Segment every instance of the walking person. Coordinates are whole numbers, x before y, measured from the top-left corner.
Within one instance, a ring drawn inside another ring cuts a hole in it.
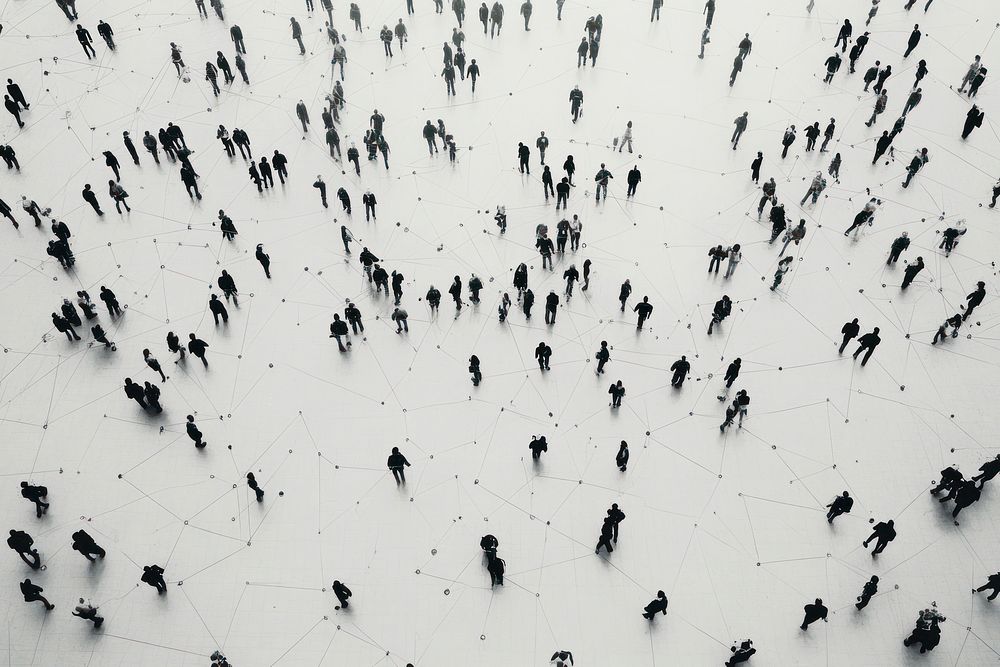
[[[878,336],[880,329],[876,326],[872,332],[866,334],[858,338],[859,346],[853,355],[854,360],[862,353],[860,352],[865,352],[865,356],[862,359],[861,366],[864,367],[876,348],[880,343],[882,339]]]
[[[400,453],[398,447],[393,447],[391,454],[387,460],[387,466],[392,473],[397,485],[402,485],[406,483],[405,476],[404,467],[410,467],[410,464],[404,455]]]

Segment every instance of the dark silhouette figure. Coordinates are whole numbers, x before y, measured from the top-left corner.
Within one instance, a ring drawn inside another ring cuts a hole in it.
[[[92,556],[97,556],[103,559],[106,555],[106,551],[98,545],[93,538],[85,531],[81,529],[72,534],[72,549],[77,551],[90,561],[93,562],[97,560]]]
[[[409,467],[411,465],[407,460],[405,456],[400,453],[398,447],[393,447],[391,454],[387,460],[387,466],[392,473],[397,485],[405,484],[405,477],[404,466]]]
[[[896,533],[893,520],[886,521],[875,524],[872,534],[863,542],[863,546],[867,548],[870,541],[877,538],[876,545],[872,552],[873,556],[882,553],[888,544],[895,539]]]
[[[799,628],[806,631],[809,625],[816,621],[821,619],[827,622],[828,609],[823,604],[822,599],[817,598],[813,604],[808,604],[804,606],[805,615],[802,623]]]
[[[156,589],[159,595],[166,593],[166,583],[163,577],[164,569],[154,563],[153,565],[143,566],[143,573],[141,576],[141,581]]]
[[[51,604],[45,597],[41,595],[43,588],[32,583],[30,579],[25,579],[19,586],[25,602],[31,602],[38,601],[43,602],[47,611],[54,609],[55,605]]]
[[[858,610],[865,608],[868,604],[870,600],[877,592],[877,585],[879,580],[878,576],[873,575],[870,580],[866,582],[855,606]]]
[[[877,326],[872,331],[858,338],[859,346],[853,355],[855,360],[862,351],[866,352],[862,359],[861,366],[865,366],[877,346],[880,344],[881,340],[878,335],[880,330]]]
[[[40,556],[37,550],[33,548],[33,538],[26,532],[13,529],[9,531],[9,536],[7,542],[8,546],[18,554],[31,568],[36,570],[40,568]]]
[[[841,495],[836,497],[831,503],[827,505],[829,509],[827,516],[828,523],[832,524],[836,517],[851,511],[854,501],[846,490]]]
[[[348,587],[338,580],[335,580],[332,585],[332,589],[340,604],[335,609],[347,609],[349,605],[349,598],[353,596],[352,592]]]
[[[649,620],[653,620],[658,613],[665,615],[668,605],[668,601],[664,591],[661,590],[656,593],[656,598],[644,607],[643,617]]]

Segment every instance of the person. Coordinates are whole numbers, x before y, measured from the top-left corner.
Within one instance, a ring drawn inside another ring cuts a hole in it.
[[[901,253],[909,247],[910,243],[908,232],[905,231],[891,243],[889,256],[886,262],[887,265],[896,263],[900,257]]]
[[[36,570],[40,568],[40,556],[37,550],[33,548],[34,540],[27,532],[11,529],[7,541],[8,546],[18,554],[24,562],[28,564],[31,568]]]
[[[158,414],[163,412],[163,409],[159,401],[160,393],[160,389],[148,381],[145,381],[142,390],[143,395],[149,407],[153,409]]]
[[[795,125],[790,125],[783,134],[782,142],[783,150],[781,156],[784,160],[787,156],[788,151],[790,147],[794,142],[796,138]]]
[[[524,145],[523,142],[519,142],[518,147],[519,170],[522,174],[526,173],[530,175],[530,169],[529,160],[530,152],[527,146]]]
[[[189,333],[188,351],[196,357],[200,359],[205,367],[208,368],[208,363],[205,355],[208,345],[205,341],[197,338],[194,333]]]
[[[916,276],[924,267],[923,258],[918,256],[917,261],[908,265],[904,271],[904,278],[900,288],[906,289],[912,282]]]
[[[875,123],[877,116],[881,114],[885,111],[888,102],[887,91],[883,90],[876,90],[877,95],[871,116],[865,124],[870,127]],[[875,162],[881,154],[877,148],[875,157],[872,163],[873,165]],[[888,135],[887,130],[879,141],[882,142]],[[881,152],[884,152],[888,145],[887,143],[884,147],[881,147]]]
[[[942,240],[938,248],[944,248],[946,257],[950,256],[951,252],[958,243],[958,239],[967,232],[967,228],[964,226],[965,220],[961,219],[956,222],[955,226],[947,228],[942,234]]]
[[[649,22],[653,22],[654,20],[659,21],[660,17],[660,11],[663,4],[663,0],[652,0],[651,17]],[[561,15],[561,2],[559,5],[560,13]]]
[[[876,545],[872,552],[873,556],[880,554],[890,542],[895,539],[896,533],[893,520],[886,521],[875,524],[872,534],[863,542],[863,546],[867,548],[870,541],[877,539]]]
[[[498,585],[503,586],[503,576],[505,572],[505,561],[498,556],[496,556],[488,561],[487,568],[491,578],[491,587]]]
[[[185,427],[188,437],[193,441],[196,448],[200,449],[205,447],[208,443],[204,441],[202,433],[195,423],[193,415],[187,415]]]
[[[246,474],[247,484],[248,487],[255,492],[257,502],[263,502],[264,491],[260,488],[253,472],[249,472]]]
[[[555,323],[557,310],[559,303],[559,297],[554,290],[550,290],[550,292],[546,298],[546,304],[544,318],[546,324],[551,325]]]
[[[661,590],[656,593],[656,598],[644,607],[643,617],[649,620],[653,620],[658,612],[665,615],[667,610],[668,602],[665,592]],[[708,0],[712,2],[714,6],[713,0]]]
[[[574,661],[572,652],[559,650],[553,653],[552,657],[550,659],[550,663],[555,667],[573,667]]]
[[[825,83],[831,83],[836,73],[839,69],[841,67],[842,61],[841,55],[835,52],[825,61],[826,73],[824,80]]]
[[[44,589],[37,585],[32,583],[30,579],[27,578],[19,584],[24,601],[27,602],[41,601],[45,605],[46,611],[50,611],[56,607],[52,604],[41,594]]]
[[[71,615],[93,622],[93,626],[95,630],[101,627],[104,621],[103,617],[99,616],[97,612],[99,608],[85,602],[84,598],[79,598],[79,603],[75,608]]]
[[[973,477],[971,479],[978,482],[981,489],[985,484],[986,482],[991,480],[999,474],[1000,474],[1000,453],[996,457],[987,461],[980,466],[980,474]]]
[[[989,575],[987,579],[987,583],[974,590],[974,592],[982,592],[986,590],[992,590],[991,595],[986,599],[991,601],[997,598],[998,594],[1000,594],[1000,572],[997,573]]]
[[[595,549],[595,554],[599,553],[601,547],[604,546],[608,554],[612,553],[614,549],[612,545],[613,531],[613,522],[609,517],[604,520],[599,537],[597,545]]]
[[[143,355],[144,361],[148,367],[161,376],[161,381],[165,382],[167,378],[163,371],[160,363],[151,353],[149,349],[143,349]]]
[[[851,35],[852,37],[853,27],[849,19],[845,19],[839,30],[834,49],[842,45],[842,52],[846,51]]]
[[[842,514],[849,513],[853,506],[854,500],[846,490],[839,496],[835,497],[833,501],[826,506],[829,510],[826,515],[828,523],[832,524],[835,518]]]
[[[348,332],[348,328],[347,323],[341,320],[339,314],[334,314],[333,321],[330,325],[330,337],[336,340],[340,352],[347,352],[347,347],[351,346],[350,336]],[[346,348],[342,339],[346,339]]]
[[[756,653],[756,649],[752,645],[752,640],[746,639],[740,643],[739,648],[734,644],[730,649],[733,654],[727,662],[725,663],[726,667],[733,667],[738,664],[746,662]]]
[[[979,89],[984,82],[987,75],[987,68],[982,67],[976,76],[973,80],[968,93],[968,98],[973,98],[977,96]]]
[[[669,370],[673,371],[673,375],[671,381],[671,386],[678,388],[682,387],[687,374],[691,367],[690,362],[687,362],[686,355],[682,355],[680,359],[675,361],[671,366]]]
[[[607,196],[608,181],[614,177],[609,170],[607,170],[605,163],[601,163],[601,168],[595,175],[594,179],[597,184],[595,192],[595,201],[598,202],[602,199],[601,195],[603,191],[603,199],[606,200]]]
[[[349,598],[353,596],[352,592],[348,587],[338,580],[335,580],[332,585],[332,590],[339,602],[339,606],[335,607],[337,609],[347,609],[349,605]]]
[[[966,297],[967,303],[965,311],[962,315],[962,321],[966,321],[972,313],[983,301],[986,295],[985,284],[982,280],[977,283],[977,288]]]
[[[784,255],[785,252],[789,245],[793,243],[798,246],[806,233],[805,220],[801,218],[799,224],[795,227],[787,230],[783,239],[784,243],[783,248],[779,251],[779,255]],[[820,188],[825,187],[825,180],[822,180]]]
[[[25,124],[21,119],[18,103],[11,99],[10,95],[4,95],[4,103],[5,107],[14,118],[20,128],[24,128]]]
[[[700,52],[698,56],[699,59],[704,59],[705,48],[706,44],[710,43],[710,28],[706,27],[703,31],[701,35],[700,42]]]
[[[89,183],[87,183],[84,188],[81,194],[82,198],[89,204],[90,204],[98,216],[102,217],[104,213],[101,209],[96,196]]]
[[[576,281],[579,280],[579,273],[574,264],[571,264],[569,268],[564,272],[563,277],[566,282],[566,288],[565,293],[568,297],[572,297],[573,287]],[[563,242],[563,248],[566,243]]]
[[[731,140],[733,150],[735,151],[737,148],[739,140],[742,134],[746,130],[748,123],[748,111],[744,111],[742,115],[738,116],[734,121],[735,128]],[[758,177],[759,175],[759,164],[758,166]]]
[[[47,487],[31,485],[26,481],[22,481],[20,485],[22,497],[35,504],[36,510],[36,517],[39,518],[46,513],[49,507],[49,503],[43,501],[42,498],[47,498]]]
[[[387,466],[392,473],[397,485],[405,484],[405,479],[404,466],[409,467],[411,465],[407,460],[405,456],[400,453],[398,447],[393,447],[391,454],[387,460]]]
[[[536,461],[539,460],[542,453],[547,451],[547,441],[545,436],[533,436],[527,448],[532,452],[532,459]],[[543,342],[540,346],[545,344]]]
[[[632,141],[633,135],[633,129],[632,131],[633,124],[631,120],[627,122],[626,128],[619,142],[618,151],[620,154],[627,143],[628,149],[630,154],[633,153]]]
[[[731,312],[732,303],[730,299],[727,295],[723,295],[723,297],[716,302],[713,308],[712,318],[709,325],[707,333],[709,336],[712,333],[714,326],[721,323]]]
[[[871,24],[870,23],[877,13],[879,6],[880,0],[872,0],[872,5],[869,11],[868,16],[866,22],[866,26]]]
[[[350,3],[349,16],[353,22],[356,31],[362,32],[361,15],[360,9],[357,3]]]
[[[775,291],[780,284],[781,284],[786,273],[790,270],[791,264],[794,258],[788,255],[779,261],[774,275],[774,279],[770,289],[771,291]]]
[[[366,221],[373,219],[377,219],[375,209],[377,202],[375,195],[369,190],[366,191],[362,198],[362,201],[365,208]]]
[[[579,88],[579,86],[574,86],[569,95],[569,100],[571,103],[571,114],[573,118],[573,123],[577,122],[582,111],[583,93]]]
[[[530,0],[526,0],[520,7],[520,12],[524,19],[524,23],[525,31],[530,31],[529,22],[532,12],[533,8]]]
[[[221,317],[224,323],[228,323],[228,312],[223,302],[219,300],[217,294],[211,294],[209,302],[209,308],[213,316],[215,325],[219,325],[219,318]]]
[[[472,59],[468,69],[468,75],[471,80],[472,93],[475,93],[476,82],[481,73],[481,71],[476,59]],[[452,161],[454,161],[454,157],[452,154]]]
[[[88,30],[84,28],[81,24],[78,24],[75,32],[78,40],[89,60],[96,56],[96,52],[92,46],[93,42],[91,35]]]
[[[904,59],[909,56],[919,43],[921,36],[921,32],[919,29],[919,25],[915,24],[913,30],[908,38],[907,47],[903,57]]]
[[[66,318],[61,316],[56,313],[51,314],[53,325],[58,332],[66,334],[69,341],[79,341],[81,339],[71,324]]]
[[[635,305],[632,311],[638,313],[637,322],[637,330],[642,330],[644,322],[650,317],[654,307],[649,302],[649,297],[644,295],[643,301]]]
[[[952,513],[953,518],[957,518],[961,510],[980,500],[981,492],[975,481],[970,480],[961,484],[958,488],[955,497],[955,507]]]
[[[827,186],[826,180],[823,176],[821,171],[817,171],[807,191],[800,202],[800,206],[804,206],[807,199],[811,198],[813,206],[817,203],[819,196]],[[802,220],[802,230],[804,234],[804,220]],[[797,245],[801,238],[795,241]]]
[[[759,183],[760,171],[763,161],[763,156],[762,152],[758,152],[751,164],[751,179],[755,184]]]
[[[729,87],[732,88],[734,83],[736,83],[736,78],[743,69],[743,59],[737,54],[733,61],[733,70],[729,74]]]
[[[968,137],[975,128],[981,126],[986,112],[981,112],[975,104],[967,114],[963,130],[962,137],[963,139],[967,139]]]
[[[396,333],[398,334],[404,331],[408,332],[408,314],[406,310],[399,307],[395,307],[390,317],[397,325],[397,329]]]
[[[255,257],[262,267],[265,273],[266,278],[270,279],[271,275],[269,270],[270,264],[270,259],[268,254],[263,250],[263,244],[257,244],[256,248]]]
[[[8,78],[6,89],[8,92],[11,100],[15,102],[18,108],[22,106],[26,110],[30,108],[30,104],[27,102],[23,92],[19,85],[10,78]]]
[[[156,564],[143,566],[143,573],[140,578],[141,581],[156,589],[158,594],[163,594],[167,592],[166,583],[163,577],[164,569]]]
[[[621,380],[619,380],[610,386],[608,393],[612,395],[612,400],[611,407],[616,408],[620,407],[622,399],[626,392]]]
[[[804,610],[805,614],[800,629],[807,630],[809,625],[816,621],[821,619],[827,622],[828,609],[823,604],[822,599],[817,598],[814,603],[805,605]]]
[[[474,354],[470,356],[468,369],[471,374],[472,372],[472,382],[474,386],[478,386],[482,380],[482,376],[479,358]]]
[[[493,4],[490,10],[490,38],[494,38],[494,28],[498,37],[503,26],[502,25],[504,10],[503,5],[497,0]]]
[[[922,98],[922,88],[917,88],[909,94],[901,116],[906,116],[908,112],[918,105]]]

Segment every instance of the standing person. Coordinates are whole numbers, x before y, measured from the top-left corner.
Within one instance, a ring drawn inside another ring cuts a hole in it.
[[[922,88],[915,88],[909,95],[902,111],[902,116],[905,117],[908,113],[910,111],[918,105],[922,98]]]
[[[849,19],[845,19],[838,33],[834,48],[836,48],[842,44],[842,52],[846,51],[851,35],[852,37],[853,27]]]
[[[840,496],[835,497],[833,501],[825,507],[830,508],[826,516],[828,523],[832,524],[835,518],[845,513],[850,513],[853,506],[854,500],[850,496],[848,491],[844,491]]]
[[[334,314],[333,319],[330,325],[330,333],[329,337],[334,338],[337,342],[340,353],[347,352],[351,344],[347,323],[341,320],[339,314]],[[346,348],[345,344],[342,339],[346,339]]]
[[[177,72],[178,78],[181,78],[186,67],[181,54],[181,49],[175,42],[170,42],[171,61]]]
[[[628,187],[626,197],[630,197],[634,196],[638,185],[641,180],[641,173],[636,164],[627,174],[627,181]]]
[[[854,318],[852,321],[844,324],[841,331],[843,337],[842,342],[837,353],[842,354],[844,350],[851,340],[858,336],[860,330],[860,326],[858,323],[858,318]]]
[[[706,27],[703,31],[701,35],[700,42],[700,48],[699,59],[704,59],[705,48],[706,44],[710,43],[710,28]]]
[[[348,608],[349,604],[349,598],[353,596],[352,592],[348,587],[338,580],[335,580],[332,585],[332,590],[340,604],[334,608],[338,610]]]
[[[82,25],[78,24],[75,32],[78,40],[85,53],[87,56],[88,60],[96,57],[96,52],[92,46],[93,42],[91,35]]]
[[[320,193],[322,206],[328,209],[328,205],[326,191],[326,185],[323,180],[321,175],[317,175],[317,180],[313,182],[313,187],[318,189]],[[348,251],[349,254],[349,248]]]
[[[392,473],[397,485],[405,484],[405,477],[404,466],[409,467],[411,465],[403,454],[400,453],[398,447],[393,447],[391,454],[387,460],[387,466]]]
[[[549,139],[545,135],[545,131],[540,131],[540,136],[536,140],[535,145],[539,152],[540,158],[540,162],[543,166],[545,163],[545,152],[549,145]]]
[[[239,55],[247,53],[245,46],[243,34],[240,26],[234,23],[230,28],[230,32],[231,38],[234,44],[237,55],[237,60],[239,60]]]
[[[530,167],[529,163],[530,151],[528,147],[523,144],[523,142],[519,142],[518,147],[519,172],[523,174],[526,173],[530,175]]]
[[[595,356],[598,362],[596,373],[599,374],[604,374],[604,367],[610,359],[610,355],[607,341],[601,341],[601,346]]]
[[[671,365],[669,370],[673,371],[673,375],[671,381],[671,386],[677,388],[681,388],[688,372],[691,366],[687,360],[686,355],[682,355],[680,359],[676,361]]]
[[[236,80],[232,72],[231,67],[226,57],[221,51],[217,51],[217,55],[216,64],[219,70],[223,72],[225,84],[230,84]]]
[[[23,128],[26,124],[21,120],[20,111],[17,102],[11,99],[9,95],[4,95],[4,104],[6,109],[14,118],[17,123],[19,128]]]
[[[856,359],[861,352],[867,351],[861,362],[862,367],[865,366],[875,349],[880,343],[882,339],[878,336],[880,329],[876,326],[873,331],[862,336],[858,339],[859,345],[852,358]]]
[[[497,36],[499,36],[502,28],[502,24],[504,13],[504,7],[498,0],[495,1],[490,10],[490,38],[494,38],[494,28]]]
[[[547,451],[547,441],[545,436],[536,437],[532,435],[532,439],[527,448],[532,452],[532,458],[534,461],[538,461],[542,453]],[[540,347],[545,344],[543,342]]]
[[[900,289],[906,289],[912,282],[916,276],[924,267],[924,263],[922,257],[918,256],[917,261],[908,265],[904,271],[904,278]]]
[[[989,575],[986,584],[974,590],[974,592],[981,592],[992,589],[992,593],[987,599],[991,601],[997,598],[1000,593],[1000,572]]]
[[[30,579],[26,578],[19,586],[24,600],[26,602],[40,601],[45,605],[46,611],[50,611],[56,607],[52,604],[41,594],[44,589],[37,585],[32,583]]]
[[[202,433],[195,423],[193,415],[187,415],[185,427],[187,435],[193,442],[196,448],[200,449],[205,447],[208,443],[204,441]]]
[[[143,567],[143,573],[140,578],[141,581],[156,589],[158,594],[163,594],[167,592],[166,583],[163,577],[164,569],[156,564]]]
[[[625,472],[627,470],[627,466],[629,459],[629,451],[627,442],[622,439],[615,461],[616,465],[621,472]]]
[[[927,153],[928,148],[922,148],[912,159],[910,163],[907,167],[907,176],[905,180],[902,184],[902,188],[907,188],[912,179],[921,168],[929,161],[929,157]]]
[[[11,529],[7,541],[8,546],[18,554],[20,558],[34,570],[41,569],[40,556],[37,550],[33,548],[34,540],[27,532]]]
[[[256,248],[255,257],[262,267],[265,273],[266,278],[270,279],[271,275],[269,270],[270,264],[270,259],[268,254],[264,250],[262,244],[257,244]]]
[[[905,231],[893,241],[890,250],[889,256],[886,262],[887,265],[896,263],[902,252],[906,250],[910,245],[910,241],[908,237],[908,232]]]
[[[742,57],[738,54],[735,58],[733,62],[733,67],[730,76],[729,86],[732,88],[738,75],[742,71],[743,65],[743,61]]]
[[[746,110],[742,115],[737,117],[734,121],[735,128],[731,140],[733,150],[735,151],[737,148],[739,140],[742,134],[746,130],[748,123],[748,113]],[[758,177],[759,175],[759,165],[758,167]]]
[[[257,502],[263,502],[264,491],[260,488],[253,472],[249,472],[246,474],[247,486],[255,492]]]
[[[217,67],[210,62],[206,62],[205,71],[205,77],[211,84],[214,96],[219,98],[220,90],[217,82],[218,72]]]
[[[524,19],[524,25],[525,31],[530,31],[529,22],[532,13],[533,7],[530,0],[525,0],[525,2],[521,5],[520,9],[520,13]]]
[[[75,608],[71,615],[93,622],[93,626],[95,630],[101,627],[104,621],[103,617],[99,616],[97,612],[99,608],[85,602],[84,598],[79,598],[79,603]]]
[[[374,194],[369,189],[363,195],[362,199],[365,209],[366,221],[377,218],[375,210],[377,202]]]
[[[113,291],[101,285],[99,298],[104,302],[108,310],[110,316],[113,318],[122,314],[122,310],[116,296]]]
[[[94,562],[97,560],[92,556],[97,556],[103,559],[106,555],[106,551],[96,543],[92,536],[82,529],[72,533],[72,550],[79,552],[82,555],[90,562]]]
[[[876,60],[873,66],[870,67],[863,76],[863,80],[865,84],[863,91],[868,92],[870,86],[877,78],[880,71],[880,61]]]
[[[143,349],[143,355],[144,361],[148,367],[159,374],[162,382],[166,382],[167,377],[163,371],[160,363],[151,353],[149,349]]]
[[[822,599],[817,598],[813,604],[808,604],[804,606],[805,615],[802,623],[799,628],[802,630],[807,630],[809,625],[816,621],[821,619],[827,622],[828,609],[823,604]]]
[[[151,135],[149,131],[145,131],[142,141],[142,143],[148,152],[152,154],[155,163],[159,166],[158,148],[156,139]]]
[[[723,278],[728,278],[736,272],[736,267],[743,258],[743,254],[740,250],[740,243],[734,243],[729,249],[723,251],[729,258],[729,262],[726,268],[726,272]],[[711,263],[709,263],[709,267],[711,270]],[[718,272],[718,268],[716,268],[716,272]]]
[[[99,205],[96,195],[91,188],[91,184],[86,183],[81,194],[82,198],[94,209],[98,216],[102,217],[104,214]]]
[[[896,533],[893,520],[886,521],[875,524],[872,534],[863,542],[863,546],[867,548],[870,541],[877,539],[877,543],[872,552],[872,556],[880,554],[890,542],[895,539]]]
[[[790,125],[783,134],[782,142],[783,150],[781,156],[784,160],[787,156],[788,151],[790,147],[795,141],[796,137],[795,125]]]
[[[785,275],[790,269],[791,264],[794,258],[788,255],[779,261],[774,275],[774,279],[770,290],[774,292],[782,282]]]
[[[878,75],[876,82],[873,88],[876,94],[880,94],[884,88],[884,84],[888,77],[891,76],[892,70],[891,65],[887,65],[885,69],[881,70]]]
[[[759,183],[760,173],[760,169],[762,165],[763,161],[763,156],[762,152],[758,152],[751,164],[751,179],[755,184]]]
[[[569,100],[571,103],[571,114],[573,118],[573,123],[577,122],[582,112],[582,105],[584,97],[582,92],[579,88],[579,86],[574,86],[569,95]]]
[[[978,106],[974,105],[967,114],[962,134],[962,139],[967,139],[968,137],[975,128],[981,126],[986,112],[980,112]]]
[[[22,106],[26,110],[30,108],[30,104],[27,102],[22,90],[19,85],[10,78],[8,78],[6,89],[8,92],[10,97],[16,104],[18,108]]]
[[[819,121],[816,121],[813,125],[809,126],[804,130],[807,137],[806,152],[811,152],[815,147],[816,142],[820,134]]]
[[[296,41],[300,49],[300,55],[305,55],[306,50],[302,40],[302,32],[301,27],[296,19],[294,17],[290,18],[291,30],[291,38]]]
[[[661,613],[665,616],[668,605],[668,601],[663,590],[657,591],[657,597],[644,607],[643,617],[649,620],[653,620],[657,613]],[[709,1],[714,7],[714,0],[709,0]]]
[[[643,301],[635,305],[633,312],[638,313],[637,322],[637,330],[642,330],[644,322],[650,317],[654,307],[649,302],[649,297],[644,295]]]
[[[35,505],[36,513],[36,518],[41,518],[43,514],[47,513],[50,504],[41,499],[47,497],[47,488],[44,486],[37,486],[31,485],[26,481],[20,482],[21,496]]]
[[[626,302],[632,292],[632,288],[629,279],[626,279],[621,286],[619,296],[618,298],[621,305],[621,312],[625,311]]]
[[[921,32],[918,25],[915,24],[913,30],[908,39],[907,48],[904,54],[903,59],[907,58],[917,46],[921,37]]]
[[[44,214],[42,210],[34,200],[30,200],[24,195],[22,195],[22,202],[21,202],[23,210],[34,220],[36,228],[37,227],[41,226],[41,221],[40,214]]]
[[[961,316],[962,321],[966,321],[972,313],[983,301],[986,295],[985,284],[982,280],[977,283],[977,288],[966,297],[967,303],[965,312]]]
[[[619,408],[626,391],[621,380],[618,380],[616,383],[611,385],[608,392],[612,397],[611,408]]]
[[[597,184],[595,191],[595,202],[599,203],[602,198],[601,196],[603,191],[603,198],[606,202],[608,183],[609,179],[613,179],[614,177],[606,167],[605,163],[601,163],[601,168],[595,175],[594,179]]]
[[[123,142],[135,165],[139,165],[140,163],[137,151],[128,131],[123,131]]]
[[[633,126],[632,120],[628,121],[624,132],[620,140],[618,148],[620,154],[627,143],[629,154],[633,153],[633,148],[632,144],[633,132],[632,128]]]
[[[206,358],[206,352],[208,345],[205,341],[198,339],[194,333],[189,333],[189,341],[187,345],[189,352],[202,361],[203,365],[207,368],[209,365]]]
[[[550,290],[550,292],[546,298],[546,302],[544,319],[546,324],[551,325],[555,324],[557,310],[559,303],[559,297],[554,290]]]
[[[61,316],[56,313],[52,313],[51,315],[53,326],[61,333],[65,333],[70,342],[82,340],[81,339],[70,322],[66,318]]]

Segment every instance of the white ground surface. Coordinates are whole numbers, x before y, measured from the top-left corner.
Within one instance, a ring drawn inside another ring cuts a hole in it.
[[[958,138],[969,102],[954,92],[973,54],[998,63],[995,3],[937,1],[928,14],[884,1],[858,72],[822,84],[822,65],[845,15],[861,30],[868,4],[820,0],[811,17],[795,2],[720,2],[706,59],[697,58],[700,1],[668,2],[660,23],[648,24],[648,2],[567,4],[558,23],[553,2],[537,2],[532,32],[523,32],[512,1],[501,38],[483,38],[470,3],[467,50],[484,71],[475,98],[465,81],[451,101],[444,94],[439,52],[455,21],[423,0],[410,18],[400,2],[363,2],[364,36],[351,31],[345,3],[338,1],[334,21],[348,35],[347,110],[341,133],[360,141],[373,106],[385,113],[392,168],[365,162],[359,179],[328,158],[319,127],[320,104],[331,84],[321,11],[308,18],[301,2],[229,2],[226,16],[245,30],[252,87],[234,83],[216,102],[198,72],[218,48],[234,58],[226,23],[198,18],[192,1],[78,3],[100,57],[88,63],[59,9],[52,2],[11,0],[3,5],[0,61],[34,102],[21,132],[3,113],[2,138],[18,150],[22,173],[2,172],[0,193],[13,206],[26,193],[71,225],[78,263],[69,274],[43,252],[49,231],[3,224],[0,257],[0,410],[3,525],[33,534],[47,569],[32,574],[12,552],[0,558],[1,663],[16,665],[201,665],[220,646],[237,665],[542,665],[556,648],[573,650],[579,665],[720,665],[733,639],[754,638],[757,665],[988,664],[1000,651],[1000,606],[969,592],[1000,566],[996,485],[953,526],[949,511],[926,493],[941,468],[956,461],[968,474],[997,452],[996,214],[983,207],[997,173],[996,86],[991,77],[978,97],[987,121],[966,143]],[[585,247],[543,274],[532,247],[535,224],[561,218],[542,200],[536,151],[529,180],[516,172],[516,141],[533,144],[540,129],[550,135],[553,170],[572,152],[580,169],[569,209],[583,217]],[[752,210],[759,196],[747,173],[757,149],[791,216],[810,222],[793,270],[776,294],[766,289],[779,256]],[[50,328],[48,313],[81,287],[96,297],[100,284],[112,286],[129,310],[108,327],[119,351],[71,343]],[[355,202],[351,228],[389,267],[404,272],[411,331],[397,337],[389,300],[371,293],[355,258],[342,253],[335,190],[343,184]],[[195,152],[204,201],[190,203],[173,165],[133,167],[119,138],[179,122]],[[813,209],[796,207],[811,177],[833,154],[804,153],[805,136],[779,161],[780,133],[836,116],[843,177]],[[227,160],[213,134],[219,122],[248,129],[257,155],[279,148],[290,158],[290,185],[257,197],[241,159]],[[919,56],[930,63],[922,101],[895,142],[901,160],[870,166],[873,139],[899,115]],[[720,438],[720,376],[735,355],[745,360],[739,383],[754,399],[746,427]],[[542,300],[568,263],[593,260],[592,290],[574,295],[551,330],[542,324]],[[159,418],[142,413],[120,390],[123,377],[154,380],[140,354],[151,347],[168,370]],[[482,304],[456,317],[447,296],[436,318],[420,299],[431,282],[445,292],[452,275],[489,279]],[[496,304],[519,261],[529,262],[537,314],[497,323]],[[939,649],[924,657],[901,646],[918,610],[934,601],[948,618]],[[880,326],[884,341],[866,369],[835,353],[840,326],[856,315],[864,331]],[[876,58],[893,65],[889,110],[872,130],[863,125],[874,99],[862,92],[861,74]],[[329,321],[354,299],[366,317],[368,337],[342,356],[327,336]],[[937,324],[958,309],[979,279],[990,294],[960,338],[930,347]],[[222,268],[232,272],[244,294],[227,327],[213,327],[205,302]],[[640,334],[617,310],[617,287],[626,278],[656,306],[650,328]],[[427,119],[443,118],[461,146],[457,165],[428,156],[418,130]],[[905,294],[898,289],[903,266],[884,267],[888,245],[904,229],[914,241],[904,260],[923,255],[928,267]],[[598,68],[576,69],[574,52],[586,18],[603,10],[606,26]],[[211,367],[173,362],[163,341],[168,329],[208,340]],[[119,217],[107,197],[101,151],[118,154],[133,213]],[[705,275],[708,246],[742,242],[746,260],[732,280]],[[604,511],[614,501],[628,514],[612,557],[592,553]],[[499,537],[508,585],[492,592],[477,541],[487,531]],[[895,518],[900,537],[876,561],[860,546],[872,520]],[[875,224],[853,240],[841,233],[867,198],[866,187],[886,200]],[[403,53],[387,61],[375,34],[402,15],[412,36]],[[107,560],[92,566],[69,548],[71,532],[83,526],[109,550]],[[17,492],[22,478],[48,485],[53,509],[40,521]],[[30,574],[58,607],[52,614],[20,600],[16,583]],[[949,259],[937,249],[940,230],[962,216],[971,230]],[[80,595],[99,604],[108,621],[99,633],[69,614]],[[616,174],[608,201],[597,208],[587,195],[601,160]],[[846,487],[858,499],[853,513],[828,526],[822,507]],[[907,191],[900,188],[905,158],[924,145],[933,159]],[[704,335],[712,304],[726,292],[738,305],[717,335]],[[829,622],[799,632],[802,605],[819,596],[832,610]],[[400,446],[413,465],[399,490],[383,466],[391,446]],[[748,30],[755,47],[734,89],[726,85],[737,43]],[[693,374],[680,392],[670,389],[667,368],[681,353],[693,360]],[[648,624],[638,614],[660,587],[671,598],[668,615]],[[195,80],[179,84],[169,61],[168,41],[180,43]],[[167,596],[138,583],[142,564],[166,566]],[[879,595],[862,614],[851,603],[871,573],[882,577]],[[638,155],[614,154],[608,144],[632,119]],[[182,429],[187,413],[196,413],[210,446],[196,452]],[[750,128],[736,153],[727,144],[733,117],[750,111]],[[333,578],[343,579],[356,593],[349,612],[334,611]],[[531,354],[540,339],[554,347],[552,372],[540,376]],[[566,96],[576,83],[586,94],[584,119],[572,126]],[[93,183],[108,214],[100,221],[78,195],[84,182]],[[223,241],[213,220],[223,207],[241,231],[234,244]],[[606,377],[595,378],[593,354],[603,338],[614,346]],[[300,58],[287,28],[289,14],[300,17],[310,54]],[[364,223],[360,198],[367,187],[380,199],[378,223]],[[114,25],[120,50],[109,54],[95,31],[100,17]],[[608,409],[607,384],[621,377],[629,392],[620,411]],[[305,98],[315,125],[303,142],[292,107]],[[526,448],[532,434],[547,434],[551,449],[535,467]],[[637,163],[644,175],[635,201],[624,200],[626,171]],[[252,256],[257,242],[269,249],[274,278],[267,282]],[[252,469],[268,493],[262,505],[252,500],[242,478]],[[324,212],[311,185],[318,172],[329,182],[332,207]],[[613,464],[619,439],[631,444],[632,464],[624,475]],[[915,56],[901,60],[913,21],[925,32]],[[490,209],[507,204],[510,232],[498,238]],[[473,389],[464,361],[476,352],[486,380]]]

